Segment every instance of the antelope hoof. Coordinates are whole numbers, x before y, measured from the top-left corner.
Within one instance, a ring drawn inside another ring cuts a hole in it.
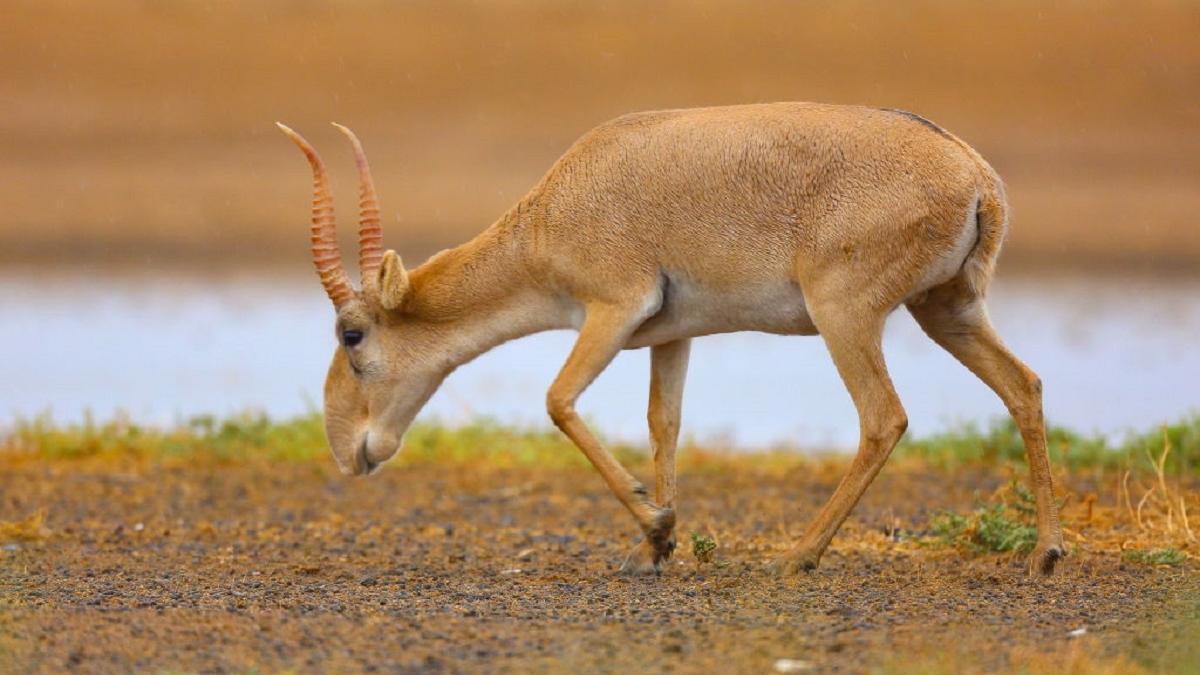
[[[1052,545],[1036,547],[1030,557],[1029,568],[1029,574],[1034,577],[1038,576],[1047,577],[1053,574],[1057,562],[1067,555],[1061,544],[1052,544]]]
[[[808,552],[789,552],[771,562],[768,566],[768,570],[777,577],[793,576],[803,572],[809,572],[816,569],[819,564],[819,554]]]
[[[673,536],[665,549],[656,548],[649,538],[642,539],[629,554],[621,566],[619,573],[628,576],[656,576],[661,575],[664,566],[674,549],[675,544]]]
[[[644,527],[645,536],[625,560],[620,569],[621,574],[638,575],[661,574],[664,565],[674,552],[676,545],[674,533],[675,515],[672,508],[656,508],[650,520],[648,526]]]

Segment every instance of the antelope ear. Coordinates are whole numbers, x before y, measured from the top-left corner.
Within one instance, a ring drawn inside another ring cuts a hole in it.
[[[401,307],[409,290],[409,281],[407,273],[398,254],[393,250],[389,250],[384,254],[379,271],[379,278],[380,302],[383,308],[390,311],[395,310]]]

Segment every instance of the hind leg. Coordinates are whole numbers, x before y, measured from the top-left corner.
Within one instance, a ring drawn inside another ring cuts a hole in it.
[[[982,298],[959,279],[935,289],[922,302],[909,305],[909,310],[925,332],[995,391],[1003,401],[1018,426],[1025,445],[1036,501],[1038,538],[1030,563],[1030,573],[1051,574],[1056,563],[1064,554],[1061,530],[1054,498],[1043,416],[1041,381],[1035,373],[1008,351],[992,327]]]
[[[907,427],[907,417],[891,383],[882,354],[881,339],[886,312],[830,302],[811,305],[812,315],[857,409],[860,421],[860,445],[849,470],[831,497],[805,531],[797,544],[786,554],[772,563],[773,570],[782,575],[815,568],[834,535],[880,470]]]

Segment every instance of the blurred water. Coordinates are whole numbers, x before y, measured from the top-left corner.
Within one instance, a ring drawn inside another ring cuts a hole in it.
[[[154,277],[54,274],[35,277],[11,271],[0,273],[0,424],[47,411],[59,420],[77,420],[90,410],[102,419],[121,409],[139,420],[166,423],[197,413],[228,413],[254,407],[284,417],[319,405],[324,370],[334,344],[330,309],[314,278],[245,275]],[[1131,428],[1146,428],[1200,408],[1200,281],[1001,277],[994,287],[990,304],[994,322],[1011,347],[1043,376],[1049,420],[1080,430],[1116,434]],[[853,447],[858,433],[855,412],[819,338],[733,334],[696,340],[684,404],[683,434],[745,446]],[[539,334],[503,346],[453,373],[422,415],[454,422],[485,414],[506,422],[545,424],[544,392],[571,346],[573,332]],[[994,394],[923,335],[906,312],[898,312],[890,319],[884,346],[895,384],[909,413],[911,431],[921,435],[960,420],[986,420],[1005,413]],[[579,407],[609,438],[644,439],[648,351],[623,352],[584,396]]]

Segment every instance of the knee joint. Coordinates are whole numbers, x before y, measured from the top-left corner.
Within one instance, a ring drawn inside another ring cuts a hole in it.
[[[575,415],[573,399],[553,391],[547,394],[546,405],[547,411],[552,420],[556,425],[561,427]]]
[[[1041,378],[1030,370],[1027,375],[1027,385],[1031,394],[1040,398],[1043,392],[1043,384]]]
[[[889,450],[902,436],[908,428],[908,419],[906,413],[900,411],[880,419],[863,429],[863,438],[869,445]]]

